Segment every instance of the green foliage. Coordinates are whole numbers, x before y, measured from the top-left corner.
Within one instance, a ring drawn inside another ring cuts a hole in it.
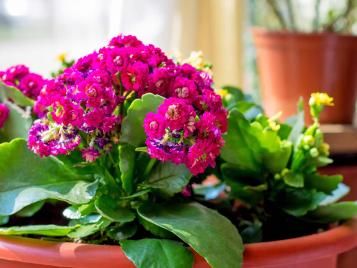
[[[158,95],[149,93],[143,95],[141,99],[135,99],[128,108],[127,115],[123,120],[122,124],[122,128],[121,143],[125,143],[130,144],[135,147],[141,146],[145,144],[145,135],[143,126],[143,122],[146,115],[150,112],[155,112],[158,106],[163,102],[164,98]]]
[[[320,113],[314,112],[314,123],[307,127],[305,126],[302,102],[299,102],[297,115],[290,118],[284,123],[280,123],[276,118],[269,118],[261,113],[249,121],[246,117],[229,102],[225,103],[230,110],[228,118],[229,126],[225,139],[225,145],[222,150],[220,166],[216,173],[223,182],[229,186],[229,198],[240,200],[245,206],[252,209],[249,213],[240,214],[238,222],[251,222],[252,214],[256,215],[258,224],[246,226],[237,225],[247,241],[263,238],[261,229],[270,218],[281,218],[282,221],[293,218],[299,218],[299,221],[311,222],[312,218],[314,222],[326,223],[348,219],[355,215],[354,204],[336,203],[350,191],[342,182],[342,176],[338,175],[329,176],[318,173],[318,168],[331,163],[328,146],[325,142],[319,123],[319,115],[325,105],[331,105],[332,99],[327,94],[319,93],[313,96],[314,100],[309,102],[310,107],[318,106]],[[242,98],[242,92],[230,94],[236,98]],[[345,211],[336,213],[335,207]]]
[[[121,174],[121,180],[123,188],[128,194],[132,193],[134,185],[134,176],[135,160],[136,154],[135,149],[136,148],[131,145],[127,144],[121,144],[123,145],[119,145],[119,166]]]
[[[148,187],[152,189],[156,190],[163,195],[167,196],[171,196],[177,193],[182,191],[183,187],[187,185],[192,175],[186,167],[185,165],[177,165],[170,162],[159,162],[156,166],[152,171],[144,183],[145,187]]]
[[[27,112],[15,104],[6,100],[5,99],[4,103],[8,107],[10,112],[8,117],[4,125],[0,130],[0,141],[9,141],[15,138],[20,138],[27,139],[28,131],[32,124],[32,120],[30,112]]]
[[[63,201],[74,204],[80,204],[89,202],[93,197],[97,187],[97,183],[93,177],[78,175],[64,165],[59,160],[52,157],[46,158],[41,158],[29,151],[25,141],[21,139],[16,139],[8,143],[4,143],[0,144],[0,202],[0,215],[11,215],[30,205],[46,199],[54,199]]]
[[[198,253],[205,258],[212,268],[240,267],[242,260],[242,255],[243,247],[241,239],[235,227],[225,218],[214,211],[196,203],[184,204],[166,204],[157,205],[150,205],[142,207],[138,211],[141,217],[152,223],[173,233],[178,237],[189,245]]]
[[[308,215],[310,219],[316,222],[326,223],[330,223],[339,221],[343,220],[347,220],[357,216],[357,202],[355,201],[351,201],[347,202],[333,203],[332,204],[321,206],[317,209]]]
[[[0,80],[0,99],[3,103],[6,100],[10,100],[14,103],[19,106],[25,107],[27,106],[32,107],[34,103],[35,102],[31,99],[25,96],[21,91],[14,87],[6,85],[2,82]]]
[[[133,221],[135,219],[135,215],[130,209],[120,206],[120,205],[117,200],[114,199],[107,195],[103,195],[98,197],[95,201],[95,206],[98,212],[103,216],[114,222],[117,222],[124,223]]]
[[[183,268],[192,267],[193,263],[193,257],[191,252],[187,249],[180,243],[173,241],[161,239],[143,239],[139,240],[129,240],[121,242],[122,249],[131,261],[139,268],[150,268],[154,267],[161,268]]]
[[[0,228],[0,235],[30,235],[28,234],[34,235],[38,235],[55,237],[59,237],[66,236],[71,232],[77,228],[79,227],[77,226],[68,226],[48,225],[31,225],[27,226],[16,226],[5,228]]]

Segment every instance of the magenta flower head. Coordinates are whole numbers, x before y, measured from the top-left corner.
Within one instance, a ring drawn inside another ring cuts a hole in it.
[[[3,127],[9,115],[9,111],[8,107],[4,104],[1,104],[0,102],[0,130]]]
[[[206,167],[213,165],[223,143],[222,135],[226,129],[226,114],[220,98],[212,89],[212,79],[208,74],[187,64],[182,65],[176,64],[159,49],[151,45],[145,45],[135,37],[121,35],[112,39],[107,46],[77,60],[72,67],[65,69],[61,75],[44,83],[36,101],[34,110],[41,118],[30,128],[28,144],[30,149],[42,156],[64,154],[68,154],[74,150],[80,151],[83,159],[90,163],[109,151],[120,141],[122,119],[126,116],[125,110],[129,102],[147,93],[153,93],[166,98],[156,113],[148,113],[143,123],[144,130],[147,136],[146,143],[149,155],[162,161],[170,161],[177,164],[185,164],[195,174],[203,172]],[[32,76],[27,80],[28,74],[23,78],[26,88],[35,87],[36,77]],[[209,151],[199,151],[201,145]]]
[[[34,100],[36,100],[41,90],[45,83],[45,79],[41,76],[37,74],[30,72],[28,67],[24,65],[16,65],[11,67],[4,71],[0,71],[0,81],[2,81],[7,85],[16,87],[28,97]]]

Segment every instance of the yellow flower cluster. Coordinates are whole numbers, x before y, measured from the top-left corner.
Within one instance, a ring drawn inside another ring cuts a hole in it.
[[[327,93],[315,92],[317,93],[312,93],[309,101],[310,107],[311,105],[315,105],[322,106],[320,105],[328,106],[332,106],[334,105],[333,100],[332,96],[331,98]]]

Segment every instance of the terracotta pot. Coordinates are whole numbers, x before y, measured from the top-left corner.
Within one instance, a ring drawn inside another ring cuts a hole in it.
[[[253,34],[256,47],[263,105],[268,115],[274,115],[282,110],[284,118],[296,112],[296,104],[301,95],[305,101],[305,110],[308,115],[307,102],[311,93],[317,91],[323,91],[335,98],[335,107],[326,109],[321,118],[322,123],[335,123],[348,124],[352,123],[356,98],[357,84],[357,36],[339,35],[331,33],[320,33],[312,34],[285,32],[273,32],[262,29],[254,29]]]
[[[344,183],[350,187],[350,191],[348,195],[342,199],[348,201],[355,201],[357,198],[357,166],[355,165],[336,166],[332,165],[322,169],[322,172],[326,174],[339,174],[343,175],[344,179]],[[340,255],[338,262],[340,267],[352,268],[357,266],[357,247],[352,250]]]
[[[246,245],[244,256],[244,268],[260,267],[279,268],[286,268],[291,267],[300,268],[315,268],[319,267],[328,268],[336,267],[338,255],[349,250],[357,245],[357,220],[353,220],[345,224],[325,232],[303,237],[272,242],[258,243]],[[83,244],[67,243],[58,243],[47,241],[26,238],[14,237],[6,237],[2,236],[0,239],[0,267],[13,268],[52,268],[56,267],[91,268],[129,268],[134,267],[118,246],[104,246]],[[207,268],[209,267],[201,257],[195,254],[195,268]]]

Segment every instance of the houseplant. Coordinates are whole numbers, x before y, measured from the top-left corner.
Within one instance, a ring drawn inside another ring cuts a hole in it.
[[[315,265],[319,267],[336,267],[337,255],[356,246],[357,238],[355,230],[346,235],[344,242],[333,236],[326,240],[319,235],[328,235],[332,225],[351,218],[357,214],[357,206],[355,201],[337,202],[347,194],[349,190],[342,182],[342,175],[324,175],[319,173],[319,168],[333,162],[330,158],[328,145],[324,141],[320,127],[319,118],[325,106],[333,105],[333,99],[324,93],[313,93],[309,101],[310,112],[314,122],[309,126],[304,125],[304,112],[300,101],[298,114],[283,124],[276,118],[270,118],[262,114],[252,117],[252,110],[258,110],[238,89],[225,88],[222,92],[224,102],[230,111],[228,117],[228,129],[218,165],[213,172],[222,181],[206,187],[199,186],[195,191],[206,199],[215,198],[215,206],[237,226],[245,243],[272,241],[253,245],[251,249],[247,246],[247,254],[255,256],[255,261],[249,262],[251,266],[262,264],[274,267],[288,267],[292,265],[304,267]],[[336,250],[335,254],[317,252],[324,247],[319,242]],[[227,198],[217,198],[224,193],[228,194],[234,204],[227,207]],[[308,234],[321,233],[315,237]],[[340,245],[346,246],[343,250]]]
[[[0,213],[3,226],[0,230],[1,235],[19,235],[53,237],[60,237],[62,241],[104,244],[121,244],[123,251],[129,259],[139,267],[190,267],[193,262],[193,254],[184,246],[183,241],[203,257],[213,267],[233,267],[241,262],[242,243],[237,231],[229,221],[214,211],[184,198],[180,193],[194,174],[202,173],[208,166],[213,166],[223,144],[222,134],[226,131],[226,112],[218,95],[213,92],[211,76],[187,64],[177,64],[167,58],[161,50],[151,45],[146,45],[132,36],[119,36],[112,39],[108,45],[80,59],[55,78],[46,81],[32,109],[37,118],[31,126],[27,140],[19,138],[0,144],[0,189]],[[37,264],[34,258],[37,254],[31,254],[24,262]],[[42,242],[34,239],[30,244],[33,249]],[[3,85],[5,89],[21,94],[17,89]],[[56,266],[67,265],[64,257]],[[26,225],[26,220],[33,222],[37,225]],[[15,102],[14,98],[9,97],[9,103]]]
[[[294,113],[294,104],[302,95],[306,100],[313,91],[324,90],[330,94],[335,100],[335,108],[326,110],[320,121],[324,123],[352,124],[356,96],[357,48],[357,37],[352,34],[352,26],[356,19],[357,2],[353,0],[343,1],[344,5],[340,10],[332,7],[328,12],[323,12],[323,8],[327,3],[323,1],[313,1],[315,5],[313,18],[303,17],[302,14],[308,14],[305,7],[298,6],[299,1],[283,1],[267,0],[255,3],[261,5],[255,10],[265,10],[265,15],[259,15],[260,21],[257,21],[257,26],[263,26],[253,30],[254,41],[256,46],[258,70],[260,75],[261,93],[265,110],[269,115],[273,115],[280,111],[284,111],[284,118]]]
[[[156,47],[144,45],[134,37],[120,36],[112,40],[109,45],[77,61],[56,78],[46,82],[34,105],[34,121],[27,140],[19,138],[0,144],[0,212],[2,224],[0,234],[9,236],[0,238],[0,264],[11,267],[119,267],[171,267],[201,267],[241,267],[243,247],[241,236],[247,242],[260,241],[259,236],[263,220],[255,216],[262,208],[259,199],[261,193],[269,197],[270,188],[257,183],[255,168],[263,173],[261,178],[270,182],[276,177],[282,182],[286,181],[300,189],[305,179],[299,172],[285,171],[291,155],[299,155],[286,138],[291,136],[310,144],[311,138],[304,138],[311,131],[319,140],[323,154],[315,164],[329,162],[327,148],[318,137],[318,117],[324,104],[319,94],[311,104],[317,122],[305,131],[302,112],[295,118],[294,128],[262,115],[261,108],[235,88],[226,88],[221,91],[224,105],[230,111],[228,133],[224,134],[227,129],[227,112],[222,106],[222,99],[212,90],[210,75],[187,64],[177,64],[168,59]],[[253,267],[269,264],[287,267],[287,259],[304,258],[316,264],[332,264],[338,254],[351,248],[357,243],[355,226],[352,222],[316,235],[317,228],[305,228],[306,237],[283,241],[246,245],[244,266]],[[325,222],[334,222],[350,218],[356,214],[355,202],[338,204],[340,214],[332,204],[324,215],[321,211],[321,197],[338,198],[346,192],[338,175],[321,184],[326,194],[319,193],[313,206],[297,202],[293,217],[298,220],[306,218],[327,229]],[[209,174],[215,174],[224,181],[213,187],[197,184]],[[241,232],[240,236],[231,221],[206,206],[217,209],[231,219]],[[206,201],[221,194],[230,196],[214,202]],[[236,208],[241,208],[248,217],[237,217]],[[251,149],[262,162],[251,161]],[[253,185],[243,185],[240,179],[252,179]],[[11,237],[18,235],[56,241]],[[310,160],[309,154],[302,154],[299,160]],[[239,205],[231,198],[244,201],[246,206]],[[261,140],[245,139],[258,134]],[[276,252],[283,252],[286,258],[282,260]],[[282,184],[285,190],[294,186]],[[223,145],[222,158],[217,159]],[[262,254],[262,247],[271,257]],[[14,98],[8,97],[10,103],[16,102]],[[278,213],[275,220],[284,219]],[[311,247],[301,247],[307,242]],[[238,161],[246,165],[236,166]],[[182,241],[192,248],[184,247]],[[288,251],[282,244],[290,246]],[[291,252],[298,247],[301,251]],[[304,214],[304,209],[312,214]],[[111,244],[105,246],[92,244]],[[338,190],[329,195],[338,186]]]

